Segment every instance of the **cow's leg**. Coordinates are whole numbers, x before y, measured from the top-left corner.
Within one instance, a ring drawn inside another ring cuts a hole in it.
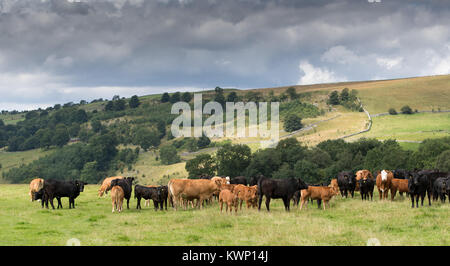
[[[429,193],[427,193],[428,197],[429,206],[431,206],[431,202],[430,198],[431,194],[430,196],[431,192],[431,190],[430,188],[427,192]]]
[[[416,194],[416,208],[420,207],[419,206],[419,202],[420,194]]]
[[[53,197],[50,197],[50,203],[52,207],[52,209],[56,209],[54,207],[53,201]]]
[[[322,200],[320,199],[317,200],[318,208],[319,209],[320,209],[322,202]]]
[[[154,200],[153,200],[155,211],[159,210],[158,209],[158,202]]]
[[[261,207],[263,195],[260,195],[258,201],[258,210],[259,212]]]
[[[137,197],[137,204],[136,209],[140,209],[141,208],[140,203],[141,198],[139,197]]]
[[[285,207],[285,211],[290,211],[290,207],[289,204],[290,204],[288,199],[289,198],[285,197],[284,196],[283,201]]]
[[[220,203],[220,210],[222,214],[223,208],[223,201],[219,201]]]
[[[127,209],[129,209],[129,204],[130,198],[127,198]]]
[[[270,203],[270,198],[271,200],[270,196],[266,196],[266,201],[265,202],[267,210],[268,211],[270,211],[270,207],[269,209]]]

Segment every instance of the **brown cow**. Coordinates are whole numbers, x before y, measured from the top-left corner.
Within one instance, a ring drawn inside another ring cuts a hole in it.
[[[44,183],[44,179],[40,178],[36,178],[31,181],[29,186],[30,190],[29,189],[29,194],[31,198],[31,201],[34,201],[34,193],[38,192],[39,190],[43,188]]]
[[[385,199],[387,199],[389,191],[390,190],[393,177],[393,173],[391,171],[387,170],[383,170],[380,172],[379,170],[376,179],[376,184],[379,194],[380,200]]]
[[[251,206],[256,207],[257,205],[257,185],[251,186],[247,186],[240,184],[236,184],[234,187],[233,193],[239,198],[240,202],[240,210],[242,209],[242,205],[245,200],[247,208],[248,210],[250,207]]]
[[[336,178],[334,179],[332,179],[330,183],[329,187],[335,188],[336,190],[340,190],[339,189],[338,183]]]
[[[232,209],[234,205],[235,209],[235,213],[237,213],[238,203],[239,199],[236,193],[234,193],[227,189],[225,189],[220,191],[219,196],[220,210],[222,214],[222,212],[224,202],[226,205],[226,212],[228,212],[228,208],[230,210],[230,214],[232,214]]]
[[[393,178],[392,180],[390,189],[391,193],[391,200],[394,200],[396,193],[398,191],[402,197],[402,195],[403,192],[409,193],[408,183],[408,179],[399,179]]]
[[[258,190],[257,185],[253,185],[255,186],[251,186],[247,187],[246,200],[247,207],[248,209],[250,205],[251,206],[254,208],[257,208],[258,199],[257,190]]]
[[[103,196],[103,192],[104,193],[108,194],[107,193],[111,188],[111,181],[115,179],[122,179],[125,177],[121,176],[116,176],[112,177],[108,177],[104,179],[100,188],[98,191],[98,196],[101,197]]]
[[[123,207],[124,193],[123,189],[120,186],[116,185],[118,186],[114,186],[111,190],[112,209],[113,214],[116,209],[119,213],[122,211]]]
[[[360,170],[356,172],[356,186],[355,190],[358,191],[359,191],[359,182],[357,182],[361,179],[366,179],[368,178],[373,179],[373,177],[372,173],[368,170]]]
[[[192,200],[197,199],[197,207],[203,208],[201,203],[205,200],[210,198],[214,192],[220,191],[221,182],[219,180],[197,179],[171,179],[168,184],[169,196],[171,198],[175,208],[177,211],[177,206],[182,200]]]
[[[323,201],[323,207],[324,211],[326,208],[326,204],[328,204],[332,197],[339,194],[339,190],[334,187],[322,186],[308,186],[308,189],[305,189],[301,190],[301,203],[300,210],[301,210],[306,201],[306,208],[309,199],[315,200],[319,200]]]

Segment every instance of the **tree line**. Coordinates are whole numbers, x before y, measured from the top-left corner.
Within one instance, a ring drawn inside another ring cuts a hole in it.
[[[427,139],[420,144],[417,151],[405,150],[394,140],[381,141],[374,139],[361,139],[355,142],[349,143],[342,140],[329,140],[321,142],[315,147],[307,147],[303,145],[295,138],[281,140],[276,147],[259,150],[253,153],[246,144],[228,144],[219,149],[216,155],[201,154],[186,163],[186,169],[189,174],[189,178],[198,178],[204,176],[212,176],[216,175],[233,177],[238,176],[245,176],[249,178],[254,176],[263,175],[267,177],[278,178],[300,177],[309,183],[329,182],[333,178],[341,171],[355,171],[363,169],[367,169],[373,172],[383,169],[439,169],[443,171],[450,171],[450,136],[438,139]]]

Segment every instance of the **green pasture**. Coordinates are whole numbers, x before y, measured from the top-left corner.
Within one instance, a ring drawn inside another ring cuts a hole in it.
[[[355,139],[364,137],[369,138],[376,138],[382,140],[389,139],[393,139],[411,141],[421,141],[428,138],[438,138],[448,136],[450,136],[450,113],[414,113],[416,114],[406,115],[403,114],[382,116],[378,117],[374,117],[372,127],[370,131],[351,138]]]
[[[65,245],[69,239],[75,238],[79,240],[81,245],[110,245],[241,245],[246,246],[263,245],[354,245],[365,246],[370,238],[377,238],[382,245],[449,245],[450,233],[450,203],[433,202],[431,207],[426,201],[424,207],[411,209],[409,199],[398,196],[394,201],[379,201],[377,192],[373,201],[361,201],[358,192],[353,199],[338,196],[331,201],[330,208],[326,210],[318,209],[316,203],[301,211],[293,206],[290,212],[285,212],[281,200],[272,200],[270,213],[263,209],[259,212],[253,209],[247,210],[244,202],[244,209],[234,214],[220,213],[218,202],[203,209],[173,210],[170,206],[168,211],[154,211],[153,207],[145,207],[141,210],[136,210],[136,201],[133,197],[130,201],[130,210],[126,209],[121,213],[112,213],[110,195],[103,198],[97,198],[98,185],[87,185],[84,192],[76,199],[76,209],[68,209],[68,198],[62,198],[63,209],[42,209],[39,202],[30,202],[28,194],[28,185],[0,185],[0,245],[27,245],[38,246]]]

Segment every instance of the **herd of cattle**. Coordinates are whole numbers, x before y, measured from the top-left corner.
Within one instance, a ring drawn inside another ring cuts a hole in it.
[[[226,207],[226,212],[241,209],[245,200],[247,209],[251,207],[260,210],[263,197],[266,196],[265,204],[268,211],[270,210],[270,200],[282,198],[286,212],[290,210],[290,201],[294,200],[294,206],[300,203],[300,211],[308,201],[317,200],[319,209],[323,201],[323,210],[332,198],[340,193],[342,197],[354,196],[354,191],[359,191],[362,200],[373,200],[374,186],[378,189],[380,200],[387,199],[390,190],[392,201],[397,192],[410,194],[413,209],[414,207],[414,199],[418,208],[419,196],[423,207],[424,198],[428,194],[428,201],[431,206],[431,198],[445,202],[446,197],[450,198],[450,174],[436,170],[416,170],[412,171],[402,170],[382,170],[373,174],[368,170],[360,170],[355,173],[348,171],[340,172],[337,178],[333,179],[328,183],[318,184],[306,184],[301,178],[272,179],[262,176],[252,177],[249,181],[243,176],[233,178],[225,177],[206,177],[198,179],[171,179],[166,186],[150,186],[134,185],[134,196],[137,200],[137,209],[141,209],[141,199],[146,199],[146,207],[152,199],[155,210],[167,208],[167,201],[176,211],[180,205],[185,209],[190,205],[194,208],[194,200],[196,200],[196,207],[201,209],[204,204],[209,204],[214,200],[218,200],[222,213],[224,203]],[[48,201],[54,210],[53,199],[56,198],[58,202],[57,208],[62,208],[61,197],[69,197],[69,208],[75,208],[75,200],[84,190],[84,186],[88,183],[81,181],[67,181],[36,178],[31,181],[29,194],[32,201],[41,200],[42,207],[48,208]],[[98,191],[98,196],[101,197],[111,191],[112,211],[122,212],[124,199],[126,199],[128,210],[134,178],[130,177],[115,176],[106,178]]]

